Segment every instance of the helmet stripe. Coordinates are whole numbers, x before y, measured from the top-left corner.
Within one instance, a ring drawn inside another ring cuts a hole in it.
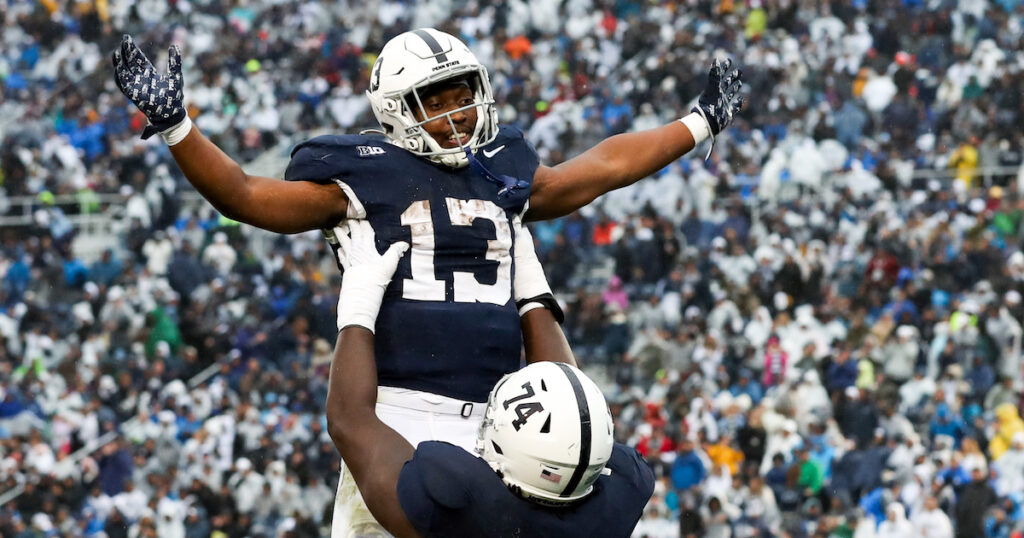
[[[426,31],[422,29],[413,30],[413,33],[422,39],[428,46],[439,64],[444,63],[448,61],[446,54],[439,43],[435,39],[435,38]]]
[[[590,409],[581,383],[575,372],[565,364],[558,362],[554,363],[565,373],[573,389],[579,410],[581,425],[581,433],[579,461],[565,488],[559,496],[563,497],[570,496],[579,484],[589,465],[592,439]]]

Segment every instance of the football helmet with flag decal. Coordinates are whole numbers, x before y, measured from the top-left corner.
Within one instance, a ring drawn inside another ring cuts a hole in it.
[[[366,93],[372,109],[386,136],[395,144],[415,154],[448,166],[460,168],[468,164],[467,149],[472,152],[494,140],[498,132],[497,112],[486,68],[478,60],[465,43],[450,34],[429,28],[409,31],[392,38],[383,48],[371,71],[369,88]],[[473,103],[444,113],[436,117],[430,117],[424,108],[422,96],[425,89],[447,81],[466,81],[473,94]],[[444,148],[424,130],[423,125],[444,116],[456,130],[451,115],[470,108],[477,108],[477,121],[467,141],[452,148]],[[414,111],[419,111],[421,120],[417,120]]]
[[[613,421],[603,394],[596,384],[577,368],[563,363],[537,362],[506,376],[496,384],[490,395],[477,440],[477,452],[513,491],[532,501],[547,505],[561,505],[582,499],[592,491],[594,483],[604,471],[613,449]]]

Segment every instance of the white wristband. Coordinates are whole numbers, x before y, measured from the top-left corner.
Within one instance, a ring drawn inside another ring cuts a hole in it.
[[[701,115],[696,112],[692,112],[678,120],[688,128],[694,140],[695,147],[708,138],[712,137],[711,129],[707,121]]]
[[[177,125],[159,133],[162,138],[164,139],[168,146],[173,146],[179,143],[188,135],[192,128],[193,123],[186,113],[185,118]]]

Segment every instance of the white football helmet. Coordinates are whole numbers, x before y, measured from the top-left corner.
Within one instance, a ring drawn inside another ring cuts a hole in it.
[[[405,32],[393,38],[384,46],[371,71],[369,88],[366,93],[376,118],[391,142],[409,151],[438,163],[457,168],[465,166],[469,163],[464,151],[468,148],[473,151],[493,141],[498,131],[497,111],[494,105],[493,95],[486,69],[464,43],[450,34],[427,28]],[[427,87],[449,79],[465,79],[474,95],[474,103],[443,114],[456,130],[450,114],[477,107],[477,123],[467,143],[454,148],[443,148],[422,128],[423,124],[433,120],[423,108],[420,92]],[[412,110],[419,110],[425,121],[416,121]]]
[[[577,368],[562,363],[538,362],[503,377],[491,392],[476,444],[477,454],[487,462],[513,491],[532,501],[547,505],[561,505],[581,499],[593,491],[593,484],[604,471],[613,449],[613,421],[605,399],[598,386]]]

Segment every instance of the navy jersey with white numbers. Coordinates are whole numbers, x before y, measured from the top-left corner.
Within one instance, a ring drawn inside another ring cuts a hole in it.
[[[512,493],[485,461],[460,448],[444,442],[431,441],[420,444],[400,473],[397,489],[400,505],[412,525],[425,537],[447,537],[464,536],[506,538],[523,537],[537,538],[548,537],[629,537],[654,489],[653,472],[634,449],[616,443],[608,464],[612,474],[599,477],[593,492],[582,500],[567,507],[546,507],[523,499]]]
[[[524,211],[539,161],[536,152],[518,129],[502,126],[495,141],[477,151],[475,156],[491,172],[524,180],[525,184],[507,196],[498,197],[499,187],[470,168],[454,169],[431,163],[379,138],[359,135],[320,136],[294,148],[284,179],[338,184],[349,198],[348,218],[368,219],[376,234],[378,248],[382,253],[391,242],[408,241],[412,248],[402,259],[386,293],[376,323],[375,349],[380,385],[420,390],[464,400],[483,402],[500,376],[519,368],[521,344],[520,320],[512,296],[512,221]],[[335,230],[324,230],[325,235],[336,249]]]

